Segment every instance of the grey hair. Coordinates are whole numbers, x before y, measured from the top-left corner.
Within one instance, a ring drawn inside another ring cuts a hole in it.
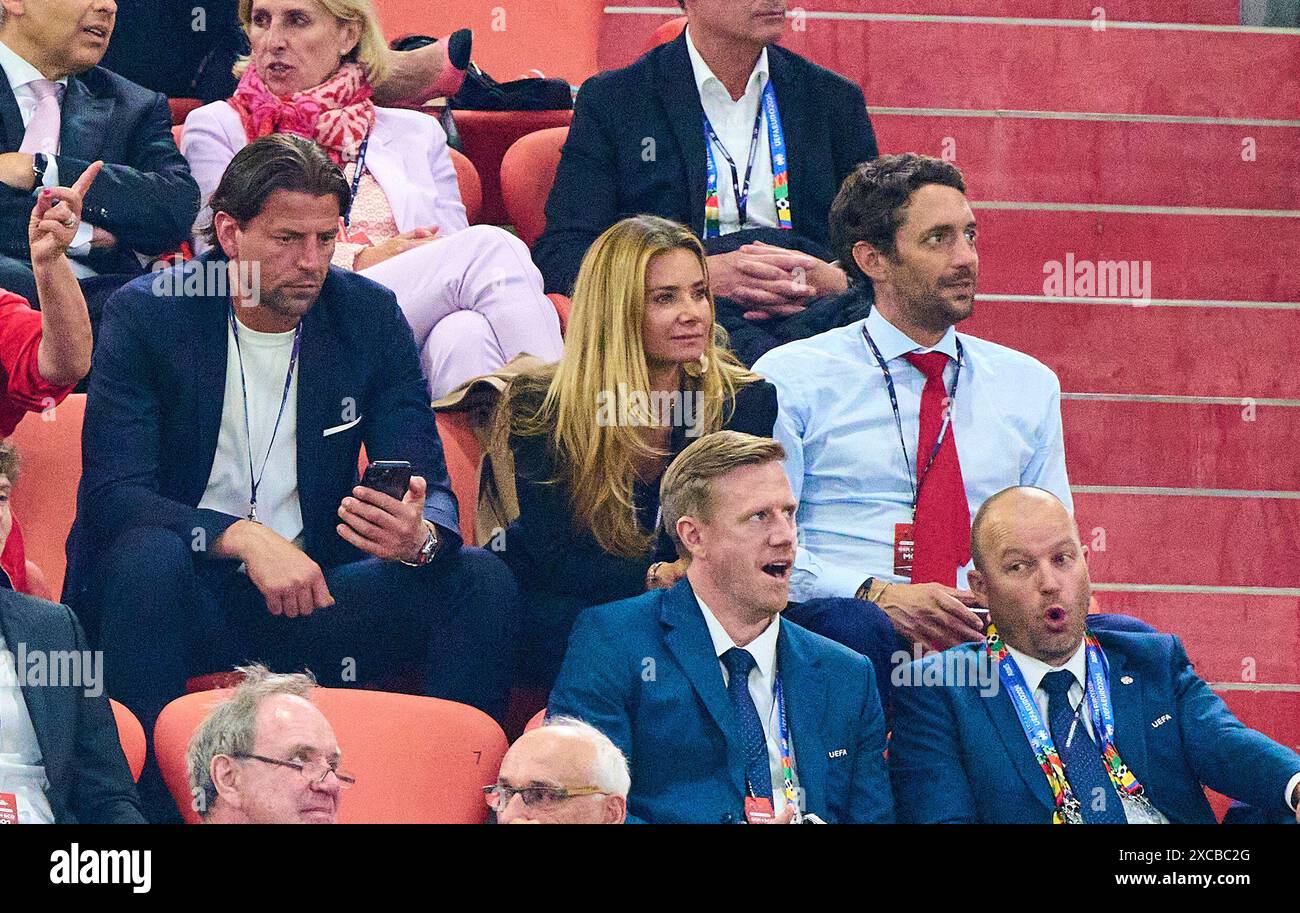
[[[602,731],[575,717],[562,716],[547,719],[544,725],[545,729],[569,731],[591,743],[596,751],[591,771],[592,785],[605,792],[627,798],[630,788],[630,773],[627,760],[619,748]]]
[[[262,700],[275,695],[292,695],[306,698],[316,686],[316,680],[310,672],[283,674],[274,673],[260,663],[235,668],[244,677],[229,698],[216,705],[192,735],[187,749],[187,763],[191,794],[197,799],[201,790],[204,798],[199,813],[206,818],[216,801],[217,791],[211,777],[211,760],[218,755],[251,754],[255,749],[257,713]]]

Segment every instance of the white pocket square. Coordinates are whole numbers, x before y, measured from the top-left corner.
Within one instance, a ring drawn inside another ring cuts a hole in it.
[[[349,422],[323,430],[323,437],[327,437],[347,430],[357,425],[362,420],[363,415]]]

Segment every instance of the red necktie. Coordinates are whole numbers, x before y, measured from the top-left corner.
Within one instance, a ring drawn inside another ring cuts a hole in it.
[[[926,376],[921,402],[917,462],[919,492],[914,531],[913,583],[936,582],[955,587],[957,569],[969,562],[970,514],[955,441],[954,426],[949,424],[940,450],[926,474],[926,466],[942,426],[948,404],[943,375],[950,357],[942,352],[905,355],[905,358]]]

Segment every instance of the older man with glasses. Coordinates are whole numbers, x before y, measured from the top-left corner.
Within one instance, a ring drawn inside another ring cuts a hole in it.
[[[249,824],[336,823],[342,792],[355,784],[355,779],[340,769],[341,754],[331,725],[308,697],[316,681],[308,674],[274,674],[261,665],[240,668],[245,677],[229,699],[216,706],[195,732],[188,748],[189,781],[195,807],[207,824]]]
[[[600,731],[576,718],[553,718],[544,726],[526,733],[518,739],[503,758],[497,783],[483,788],[487,803],[502,824],[621,824],[625,820],[630,779],[627,763],[621,751]]]

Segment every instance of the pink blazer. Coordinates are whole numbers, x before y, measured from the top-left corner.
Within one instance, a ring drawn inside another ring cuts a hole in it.
[[[444,237],[468,228],[467,215],[460,196],[456,173],[447,146],[446,135],[435,118],[421,112],[398,109],[378,108],[375,125],[369,143],[365,164],[387,196],[399,229],[404,232],[419,227],[437,226]],[[202,207],[195,223],[196,252],[202,252],[208,245],[196,233],[212,219],[208,203],[231,159],[248,143],[238,114],[225,100],[196,108],[186,119],[180,148],[201,191]]]

